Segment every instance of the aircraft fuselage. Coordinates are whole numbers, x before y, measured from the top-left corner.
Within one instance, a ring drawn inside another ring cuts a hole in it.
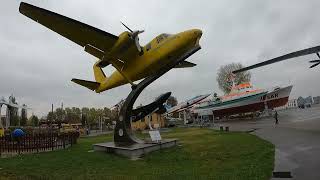
[[[187,52],[191,49],[199,45],[199,41],[202,35],[202,31],[197,29],[192,29],[174,35],[162,34],[153,39],[152,41],[143,47],[143,53],[137,56],[128,62],[126,64],[122,69],[122,74],[119,71],[115,71],[111,76],[105,79],[96,90],[97,93],[119,86],[129,83],[127,79],[122,75],[123,74],[132,81],[136,81],[144,78],[152,74],[157,72],[161,67],[165,66],[173,60],[178,58]]]

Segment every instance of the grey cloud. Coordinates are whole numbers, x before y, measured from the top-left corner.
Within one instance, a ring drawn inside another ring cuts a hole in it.
[[[267,1],[245,0],[233,1],[229,0],[213,1],[208,0],[196,1],[158,1],[154,0],[134,1],[86,1],[82,0],[60,1],[45,1],[35,0],[27,2],[81,21],[117,35],[126,30],[119,24],[120,19],[135,29],[146,29],[145,33],[140,36],[141,44],[145,44],[161,32],[175,33],[191,28],[201,28],[204,33],[201,40],[202,50],[187,59],[198,64],[195,68],[173,70],[161,77],[143,92],[136,104],[149,102],[159,94],[170,91],[181,101],[199,94],[215,92],[220,92],[216,82],[216,72],[219,66],[232,62],[241,62],[245,65],[249,65],[293,51],[313,46],[320,44],[318,33],[320,22],[317,18],[320,2],[315,0],[305,1]],[[25,103],[33,107],[36,114],[43,115],[49,110],[52,102],[58,107],[63,101],[66,106],[79,106],[110,107],[126,96],[130,89],[128,85],[99,94],[87,90],[70,82],[71,77],[93,80],[92,66],[96,59],[85,53],[81,47],[45,28],[20,14],[18,8],[20,1],[14,1],[6,0],[0,8],[0,42],[0,96],[7,96],[13,93],[17,96],[19,103]],[[257,69],[252,71],[252,83],[258,87],[267,88],[275,85],[288,84],[290,80],[294,85],[292,97],[311,95],[317,95],[319,88],[317,81],[318,69],[309,70],[307,61],[316,57],[311,55]],[[114,68],[106,68],[106,74],[110,74]]]

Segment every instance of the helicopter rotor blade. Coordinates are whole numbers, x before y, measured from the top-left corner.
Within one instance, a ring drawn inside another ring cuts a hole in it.
[[[319,65],[320,63],[319,61],[318,63],[314,64],[308,68],[312,68]]]
[[[320,60],[312,60],[308,62],[312,63],[315,63],[320,62]]]
[[[310,54],[317,53],[320,51],[320,46],[315,46],[310,48],[297,51],[287,54],[262,62],[256,64],[240,69],[233,71],[233,73],[237,73],[245,71],[256,68],[267,65],[278,62],[289,59],[306,55]]]

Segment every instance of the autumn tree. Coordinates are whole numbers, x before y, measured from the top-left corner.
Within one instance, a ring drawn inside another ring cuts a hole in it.
[[[232,85],[232,77],[234,80],[235,85],[242,84],[240,83],[250,82],[251,76],[250,72],[247,71],[238,73],[236,74],[232,74],[233,71],[245,67],[240,63],[232,63],[220,67],[217,74],[217,81],[220,89],[226,94],[227,94],[231,91]]]
[[[171,107],[173,107],[177,105],[178,103],[177,99],[175,98],[177,97],[171,96],[167,99],[166,104],[167,102],[167,106],[168,105]]]

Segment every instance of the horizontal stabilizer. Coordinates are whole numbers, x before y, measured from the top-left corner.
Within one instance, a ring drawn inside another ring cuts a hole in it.
[[[71,81],[87,88],[93,91],[97,89],[100,85],[100,83],[96,82],[89,81],[85,80],[77,79],[72,79]]]
[[[174,67],[177,68],[185,68],[192,67],[196,66],[196,64],[186,61],[183,61],[181,62]]]
[[[103,68],[109,65],[111,63],[105,60],[99,60],[97,64],[95,65],[98,67]]]

